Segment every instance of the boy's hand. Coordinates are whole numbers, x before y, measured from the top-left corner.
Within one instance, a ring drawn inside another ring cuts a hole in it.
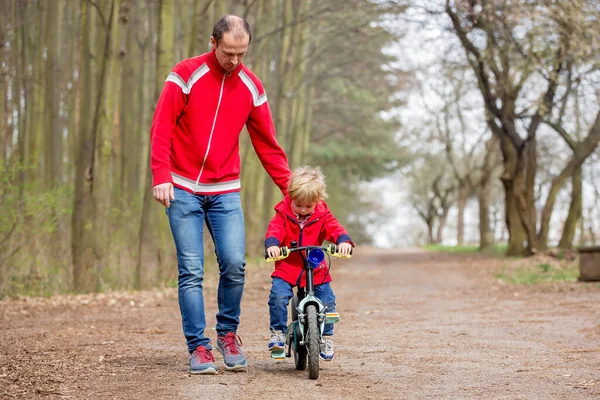
[[[267,250],[266,250],[269,257],[270,258],[276,258],[280,256],[280,248],[277,246],[270,246],[272,247],[268,247]]]
[[[337,247],[337,252],[342,255],[345,256],[346,256],[350,255],[352,250],[352,246],[350,243],[346,242],[342,243],[340,243]]]

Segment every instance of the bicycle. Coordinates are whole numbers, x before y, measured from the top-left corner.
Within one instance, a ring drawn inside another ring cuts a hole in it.
[[[314,286],[313,269],[319,267],[324,260],[326,255],[349,259],[351,255],[344,256],[337,252],[337,246],[333,244],[322,246],[305,246],[297,247],[296,242],[291,242],[290,247],[285,246],[280,248],[281,256],[274,258],[270,258],[265,254],[266,261],[273,262],[287,258],[292,252],[303,251],[305,256],[303,257],[304,261],[303,271],[306,275],[306,288],[300,287],[300,278],[296,286],[296,292],[290,303],[291,321],[288,326],[286,337],[287,352],[272,352],[271,357],[278,362],[290,357],[293,350],[296,370],[305,370],[308,364],[308,374],[310,379],[319,379],[319,351],[325,324],[330,323],[338,323],[340,319],[339,312],[328,312],[327,307],[314,295]],[[327,265],[329,269],[332,260],[328,259]]]

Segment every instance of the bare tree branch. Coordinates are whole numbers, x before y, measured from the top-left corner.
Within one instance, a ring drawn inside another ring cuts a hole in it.
[[[577,144],[571,135],[565,130],[561,124],[557,122],[553,122],[546,118],[542,118],[542,122],[544,123],[556,131],[565,141],[571,150],[575,151]]]

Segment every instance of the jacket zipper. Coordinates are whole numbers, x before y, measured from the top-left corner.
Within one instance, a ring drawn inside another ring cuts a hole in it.
[[[314,220],[304,225],[304,227],[300,227],[299,237],[299,241],[298,246],[301,247],[302,245],[302,236],[304,228],[305,228],[310,225],[317,222],[321,217],[319,217]],[[296,286],[300,285],[304,270],[303,267],[297,279]],[[285,215],[292,221],[298,225],[300,225],[298,221],[290,216],[286,214]],[[305,262],[306,262],[305,256],[301,253],[300,255],[304,263]]]
[[[225,79],[227,75],[224,75],[221,85],[220,91],[219,98],[212,126],[206,151],[201,168],[195,183],[195,188],[197,188],[198,184],[204,168],[208,155],[213,135],[220,106],[222,98]],[[194,194],[196,191],[194,189]]]
[[[317,222],[321,217],[319,217],[314,220],[309,222],[302,227],[300,229],[299,237],[299,241],[298,246],[301,247],[302,245],[302,236],[304,228]],[[295,223],[300,226],[299,222],[297,220],[286,214],[285,214],[289,219]]]

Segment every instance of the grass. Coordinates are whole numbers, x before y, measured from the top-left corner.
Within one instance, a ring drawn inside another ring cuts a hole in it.
[[[442,252],[453,253],[478,253],[487,255],[492,256],[504,256],[507,247],[506,244],[495,244],[488,248],[482,251],[479,250],[479,246],[446,246],[435,244],[424,246],[424,249],[430,251]]]
[[[541,263],[536,265],[526,266],[521,265],[515,269],[508,270],[504,268],[496,274],[496,278],[501,281],[513,284],[522,285],[529,285],[541,283],[558,282],[576,282],[579,275],[579,270],[575,262],[566,266],[558,266],[547,263]]]

